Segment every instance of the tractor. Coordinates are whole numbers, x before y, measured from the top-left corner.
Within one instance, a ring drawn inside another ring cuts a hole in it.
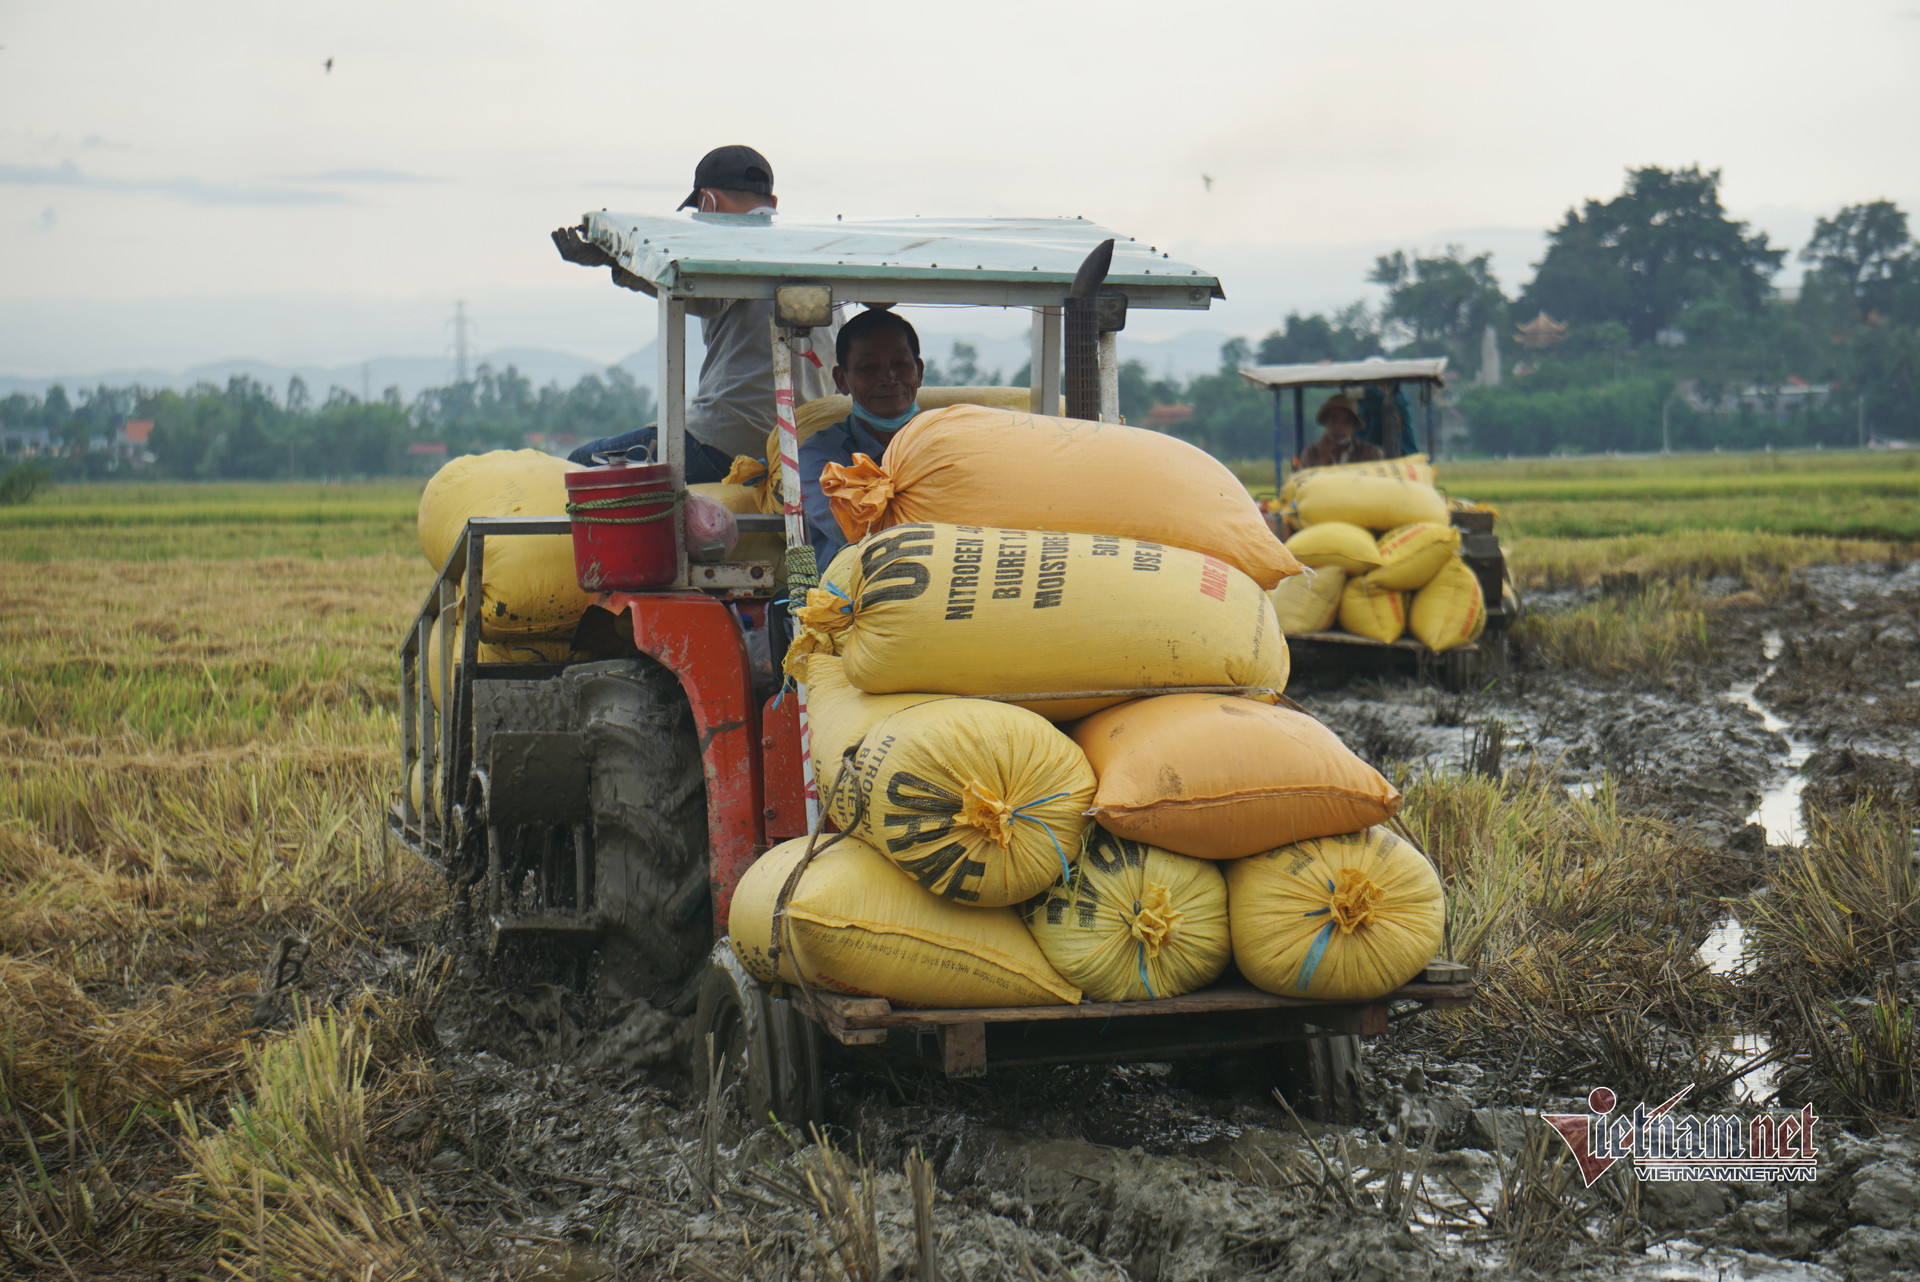
[[[488,553],[500,540],[570,534],[568,517],[471,519],[399,643],[403,769],[420,784],[402,790],[389,819],[399,839],[446,875],[464,932],[493,954],[519,941],[597,959],[602,985],[694,1022],[694,1046],[715,1048],[718,1068],[752,1117],[803,1124],[820,1116],[823,1074],[848,1055],[884,1058],[968,1078],[1002,1066],[1091,1061],[1250,1062],[1305,1113],[1332,1118],[1355,1113],[1357,1037],[1385,1031],[1391,1015],[1468,1001],[1473,985],[1464,968],[1438,960],[1406,987],[1370,1002],[1327,1003],[1264,993],[1233,977],[1204,991],[1165,1000],[995,1009],[897,1009],[884,1000],[765,985],[745,972],[725,938],[734,888],[759,853],[823,824],[809,759],[805,687],[781,692],[749,643],[785,590],[781,560],[693,560],[679,537],[674,581],[653,591],[599,593],[579,625],[570,662],[480,662],[481,600]],[[759,215],[639,216],[598,212],[555,235],[569,261],[608,266],[616,284],[653,297],[658,315],[658,439],[676,491],[683,489],[687,306],[690,299],[769,299],[784,512],[737,517],[743,535],[803,547],[790,342],[831,321],[836,303],[936,304],[1024,309],[1032,314],[1031,408],[1118,422],[1117,339],[1130,308],[1205,309],[1224,293],[1212,274],[1079,218],[809,222]],[[457,654],[430,648],[435,625],[464,620]],[[694,1076],[707,1080],[703,1049]]]
[[[1244,367],[1238,371],[1250,384],[1272,392],[1274,412],[1274,469],[1276,494],[1294,472],[1307,448],[1305,395],[1312,388],[1348,394],[1356,403],[1362,423],[1359,437],[1379,447],[1388,460],[1420,452],[1423,433],[1427,453],[1436,453],[1435,422],[1437,396],[1445,384],[1447,358],[1375,359],[1356,361]],[[1304,673],[1345,673],[1411,666],[1420,676],[1436,679],[1456,692],[1477,687],[1507,672],[1507,633],[1521,613],[1522,602],[1511,582],[1490,509],[1453,510],[1451,523],[1462,532],[1460,555],[1479,581],[1486,608],[1486,624],[1480,640],[1436,655],[1411,636],[1387,643],[1336,630],[1288,634],[1289,651]],[[1417,397],[1421,427],[1417,427],[1407,390]],[[1293,443],[1287,450],[1289,418]]]

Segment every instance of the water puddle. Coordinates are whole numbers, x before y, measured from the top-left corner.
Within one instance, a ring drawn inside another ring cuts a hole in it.
[[[1791,727],[1758,700],[1754,691],[1773,674],[1783,648],[1783,639],[1778,631],[1768,631],[1763,638],[1762,653],[1770,665],[1756,681],[1735,683],[1723,697],[1750,709],[1760,716],[1766,730],[1786,738],[1789,745],[1783,777],[1778,777],[1763,790],[1760,803],[1748,820],[1763,825],[1768,845],[1798,845],[1804,835],[1801,804],[1806,782],[1803,767],[1815,748],[1813,743],[1794,734]]]
[[[1751,964],[1746,930],[1737,918],[1730,915],[1712,928],[1698,950],[1701,960],[1714,973],[1736,978],[1746,976]],[[1775,1095],[1778,1064],[1760,1064],[1749,1070],[1732,1084],[1736,1097],[1754,1104],[1763,1104]],[[1730,1070],[1767,1055],[1771,1048],[1769,1039],[1757,1033],[1739,1032],[1726,1039]]]

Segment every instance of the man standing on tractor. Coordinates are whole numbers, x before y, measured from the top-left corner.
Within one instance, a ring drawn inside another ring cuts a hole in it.
[[[701,318],[705,352],[697,390],[686,415],[685,481],[691,485],[724,480],[735,456],[765,457],[767,438],[776,426],[770,333],[775,304],[770,299],[688,299],[687,313]],[[770,163],[752,147],[732,144],[709,151],[696,166],[693,190],[678,208],[694,208],[698,215],[774,215],[777,205]],[[829,393],[827,365],[821,356],[833,341],[833,327],[812,333],[810,349],[797,352],[792,364],[796,405]],[[655,446],[656,426],[651,425],[582,445],[568,455],[571,462],[591,465],[595,454]]]
[[[817,567],[823,571],[846,542],[819,482],[826,463],[851,465],[857,452],[879,462],[894,435],[920,411],[916,400],[925,372],[917,333],[909,322],[891,310],[871,309],[852,317],[838,331],[832,375],[836,389],[852,398],[849,417],[812,435],[801,444],[799,455],[804,513]]]
[[[1358,437],[1361,423],[1353,401],[1347,395],[1338,393],[1329,397],[1316,414],[1316,422],[1324,428],[1323,436],[1307,448],[1297,465],[1301,469],[1378,460],[1386,457],[1379,446]]]

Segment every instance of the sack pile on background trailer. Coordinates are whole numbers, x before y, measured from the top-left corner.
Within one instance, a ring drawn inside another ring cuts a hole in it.
[[[776,846],[747,871],[735,893],[728,933],[743,963],[755,976],[926,1007],[1171,998],[1214,982],[1233,961],[1252,983],[1288,995],[1362,1000],[1390,992],[1422,971],[1442,939],[1443,898],[1436,873],[1417,849],[1380,828],[1399,809],[1400,794],[1309,715],[1278,705],[1288,674],[1285,642],[1268,591],[1304,577],[1232,473],[1199,450],[1158,433],[967,406],[922,414],[892,441],[885,459],[829,468],[822,485],[850,542],[796,609],[787,672],[807,685],[814,773],[833,832]],[[1246,687],[1254,697],[1197,693],[1133,697],[1125,691],[1181,686]]]
[[[1445,651],[1477,640],[1485,626],[1486,608],[1478,580],[1458,554],[1461,535],[1452,525],[1448,502],[1435,487],[1433,469],[1423,454],[1403,458],[1296,471],[1282,486],[1276,507],[1287,527],[1296,529],[1285,545],[1312,573],[1304,583],[1286,583],[1274,592],[1275,609],[1288,633],[1340,630],[1390,644],[1409,632],[1432,651]]]

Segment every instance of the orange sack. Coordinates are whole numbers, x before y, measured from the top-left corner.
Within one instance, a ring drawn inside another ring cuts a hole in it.
[[[959,404],[919,415],[889,443],[882,463],[858,454],[851,465],[827,464],[820,485],[849,544],[894,525],[922,522],[1110,535],[1207,553],[1227,562],[1269,590],[1302,567],[1268,527],[1249,493],[1229,469],[1193,445],[1152,430]]]
[[[1203,859],[1234,860],[1295,842],[1353,832],[1384,822],[1399,810],[1403,797],[1385,778],[1345,747],[1333,732],[1308,714],[1239,697],[1203,694],[1173,694],[1135,700],[1088,716],[1072,729],[1099,782],[1090,813],[1102,828],[1124,838]]]

